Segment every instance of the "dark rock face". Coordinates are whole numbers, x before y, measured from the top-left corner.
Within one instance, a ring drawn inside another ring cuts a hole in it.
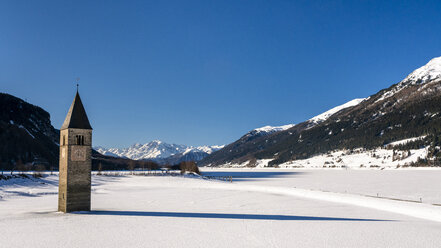
[[[15,164],[19,161],[22,163],[42,163],[48,166],[58,167],[58,148],[59,132],[51,125],[49,113],[39,107],[28,103],[18,98],[8,94],[0,93],[0,138],[3,142],[0,142],[0,162],[4,169],[12,169]]]

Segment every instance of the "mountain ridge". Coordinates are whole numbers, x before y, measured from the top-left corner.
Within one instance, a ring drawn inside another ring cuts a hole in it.
[[[244,136],[235,142],[203,159],[199,164],[205,166],[217,166],[234,163],[241,164],[248,161],[251,166],[255,160],[264,159],[271,161],[267,164],[272,166],[299,159],[304,159],[336,149],[353,149],[359,147],[375,148],[396,140],[422,136],[427,137],[422,141],[418,141],[418,144],[431,143],[430,158],[438,159],[441,136],[441,119],[439,119],[439,106],[441,106],[441,74],[438,70],[441,66],[441,57],[430,60],[426,65],[415,70],[400,82],[378,92],[365,99],[359,99],[355,105],[344,108],[332,113],[326,120],[314,125],[308,120],[298,124],[289,129],[253,139],[248,139]]]
[[[166,143],[159,140],[154,140],[144,144],[136,143],[129,147],[125,148],[114,148],[94,147],[98,152],[104,155],[137,160],[151,160],[162,164],[167,163],[175,163],[192,160],[200,160],[214,151],[221,149],[224,146],[198,146],[198,147]]]

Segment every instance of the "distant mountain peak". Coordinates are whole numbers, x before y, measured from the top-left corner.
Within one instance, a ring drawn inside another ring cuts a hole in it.
[[[425,83],[434,79],[441,78],[441,57],[437,57],[432,59],[427,63],[427,64],[417,69],[407,76],[402,82],[421,83]]]
[[[190,153],[199,153],[203,154],[198,156],[202,158],[205,155],[211,154],[213,152],[223,148],[223,146],[202,146],[196,147],[183,145],[171,144],[158,140],[154,140],[144,144],[137,143],[127,148],[114,148],[94,147],[98,152],[104,155],[118,157],[128,158],[136,160],[141,160],[146,159],[155,161],[159,162],[170,157],[175,156],[186,155]]]

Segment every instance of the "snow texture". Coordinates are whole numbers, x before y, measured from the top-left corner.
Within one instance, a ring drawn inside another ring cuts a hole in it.
[[[215,151],[222,149],[225,146],[223,145],[218,146],[214,145],[215,146],[207,146],[191,147],[187,147],[187,148],[183,153],[183,155],[187,154],[191,152],[203,152],[209,154],[210,154]]]
[[[278,132],[286,130],[296,125],[294,124],[286,124],[288,125],[278,126],[266,126],[259,128],[254,129],[250,131],[246,134],[243,136],[248,137],[263,136]]]
[[[406,151],[387,149],[383,147],[369,150],[360,148],[351,150],[338,150],[318,155],[305,159],[300,159],[286,162],[278,165],[279,168],[330,168],[373,169],[398,168],[403,167],[407,167],[418,160],[427,158],[428,150],[428,146],[420,149],[413,149]],[[218,166],[222,168],[243,168],[249,166],[249,161],[244,162],[239,164],[235,163],[228,163]],[[264,168],[269,166],[269,162],[274,159],[262,159],[257,161],[255,167],[260,168]],[[414,138],[397,141],[389,144],[393,146],[421,139],[422,137]]]
[[[348,150],[341,150],[319,155],[306,159],[290,161],[279,165],[282,168],[354,168],[352,169],[361,168],[377,168],[381,169],[386,168],[395,168],[409,165],[414,162],[416,162],[419,158],[423,159],[427,157],[428,147],[424,148],[405,151],[395,151],[395,156],[393,150],[389,149],[379,148],[371,150],[360,149]]]
[[[346,103],[333,108],[327,111],[308,120],[310,122],[316,124],[323,122],[336,113],[346,108],[358,105],[360,103],[366,99],[367,98],[356,98],[358,99],[354,99]]]
[[[417,69],[407,76],[403,81],[404,82],[413,82],[413,83],[417,82],[422,83],[422,84],[427,82],[441,77],[441,57],[438,57],[431,60],[425,65]]]
[[[35,139],[35,136],[30,133],[23,125],[19,125],[19,128],[24,129],[29,135],[30,136],[34,139]]]
[[[255,131],[257,132],[255,133],[272,133],[286,130],[296,125],[294,124],[287,124],[289,125],[277,126],[266,126],[252,130]]]
[[[401,140],[393,142],[390,143],[385,146],[389,145],[393,146],[404,145],[408,143],[409,143],[420,140],[424,139],[426,137],[424,134],[423,136],[411,138]]]
[[[335,185],[356,186],[368,178],[372,188],[382,188],[380,184],[375,184],[378,175],[370,173],[385,173],[386,171],[338,171],[347,173],[346,182],[341,181],[341,175],[324,170],[306,171],[275,169],[257,170],[208,170],[207,175],[233,175],[235,181],[231,183],[195,178],[127,176],[120,177],[92,176],[92,211],[64,214],[55,212],[57,203],[57,176],[51,176],[35,181],[15,181],[0,185],[0,193],[3,197],[0,206],[0,236],[3,247],[221,247],[410,247],[439,247],[441,243],[440,228],[440,207],[431,204],[391,200],[346,193],[325,191]],[[440,188],[440,170],[434,171],[414,171],[425,189],[431,187],[436,198],[436,189]],[[408,182],[409,174],[395,174],[396,170],[388,172],[387,179],[399,182],[387,190],[399,192]],[[292,186],[308,182],[313,183],[318,178],[325,178],[323,190],[311,190],[305,183],[301,189]],[[325,174],[317,178],[315,171]]]

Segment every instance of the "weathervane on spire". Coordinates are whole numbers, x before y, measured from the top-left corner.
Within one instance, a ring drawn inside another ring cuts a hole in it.
[[[77,89],[77,93],[79,89],[79,83],[78,83],[80,79],[79,76],[77,79],[76,77],[76,81],[77,85],[76,83]]]

